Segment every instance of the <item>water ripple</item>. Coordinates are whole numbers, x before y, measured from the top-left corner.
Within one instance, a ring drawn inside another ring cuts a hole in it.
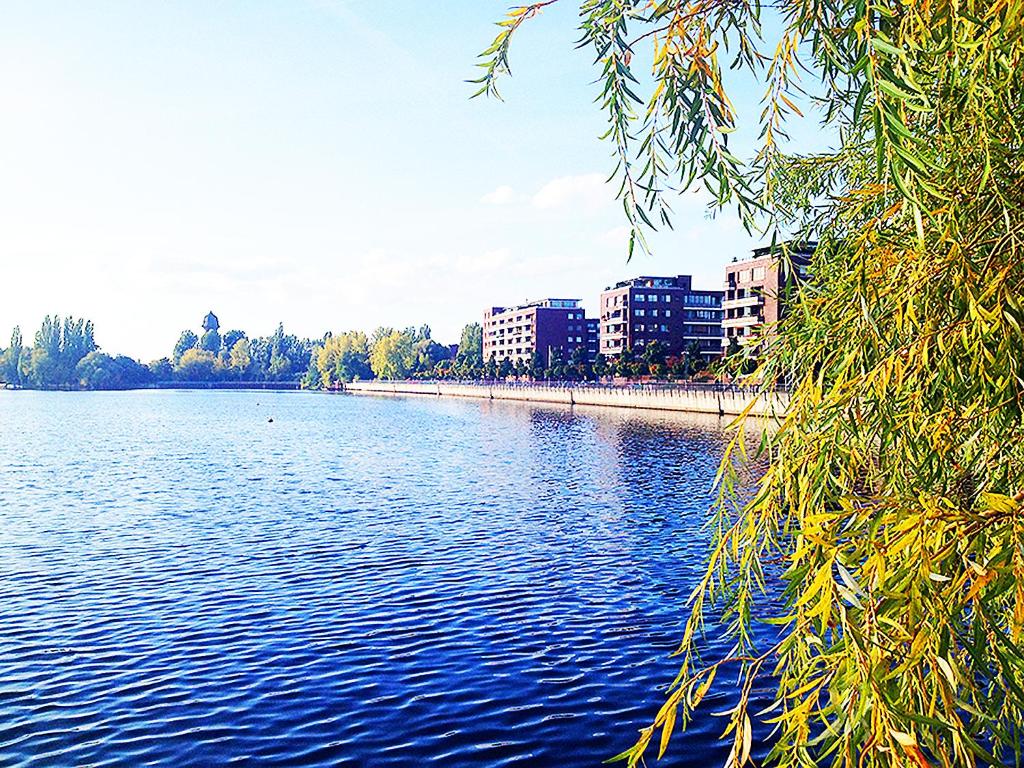
[[[720,424],[681,417],[562,409],[511,404],[236,392],[0,393],[0,766],[302,765],[593,766],[624,748],[654,713],[676,668],[668,656],[681,634],[681,605],[700,568],[708,487],[721,447]],[[663,764],[702,766],[721,758],[716,723],[698,724]]]

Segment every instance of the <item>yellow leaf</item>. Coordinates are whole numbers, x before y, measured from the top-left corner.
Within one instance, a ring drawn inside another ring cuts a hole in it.
[[[1020,509],[1020,505],[1011,497],[1003,494],[985,492],[980,494],[979,500],[986,509],[1003,514],[1014,514]]]
[[[752,729],[750,719],[748,715],[744,715],[744,721],[742,727],[742,749],[739,762],[739,766],[744,766],[748,761],[752,746]]]
[[[938,667],[949,683],[951,688],[955,691],[957,687],[957,680],[952,666],[948,660],[940,656],[936,656],[936,662]]]
[[[910,734],[894,729],[890,729],[890,733],[900,746],[905,747],[916,747],[917,745],[916,737]]]
[[[677,714],[677,708],[673,707],[667,713],[663,727],[659,746],[658,759],[663,756],[668,746],[676,720]]]

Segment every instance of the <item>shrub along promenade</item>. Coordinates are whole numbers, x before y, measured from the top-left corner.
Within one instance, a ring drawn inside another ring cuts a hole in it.
[[[746,414],[758,416],[782,416],[788,403],[788,394],[780,391],[766,396],[756,388],[717,384],[639,384],[619,386],[575,382],[509,383],[384,380],[350,382],[344,385],[344,391],[352,394],[444,396],[481,399],[503,400],[691,412],[731,416]]]

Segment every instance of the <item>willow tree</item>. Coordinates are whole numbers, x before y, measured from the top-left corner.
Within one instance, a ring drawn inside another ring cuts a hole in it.
[[[681,669],[654,721],[621,757],[636,766],[650,746],[660,754],[714,686],[739,684],[726,735],[733,767],[749,761],[752,719],[772,722],[769,761],[777,765],[894,766],[1020,764],[1024,737],[1024,448],[1024,263],[1022,259],[1024,184],[1024,0],[774,0],[766,10],[778,35],[769,41],[761,30],[762,8],[753,0],[587,0],[580,4],[581,45],[592,48],[602,73],[599,102],[607,115],[623,206],[634,230],[629,245],[644,247],[643,231],[669,222],[672,195],[693,185],[704,185],[719,208],[735,208],[748,226],[819,242],[810,276],[754,377],[766,386],[783,378],[791,387],[791,404],[776,428],[756,441],[738,430],[721,467],[714,542],[705,577],[694,593],[680,651]],[[729,137],[738,120],[723,78],[723,68],[744,69],[764,83],[759,149],[743,160],[730,152]],[[491,94],[507,67],[511,38],[551,0],[512,10],[482,60],[481,92]],[[781,139],[809,101],[839,142],[828,154],[791,155]],[[702,623],[712,617],[736,637],[737,651],[710,663]],[[769,713],[750,712],[750,692],[762,679],[777,693]],[[778,625],[767,648],[753,628],[758,621]],[[781,601],[758,598],[765,587],[780,589]]]

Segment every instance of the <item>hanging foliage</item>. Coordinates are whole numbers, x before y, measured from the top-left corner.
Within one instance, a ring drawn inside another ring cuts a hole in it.
[[[739,428],[720,469],[716,534],[705,577],[694,593],[680,652],[681,669],[653,723],[620,758],[636,766],[650,749],[661,755],[711,689],[738,684],[738,705],[728,714],[729,766],[746,764],[752,748],[752,720],[772,724],[769,763],[782,766],[916,766],[1021,765],[1024,739],[1024,263],[1024,0],[780,0],[766,5],[744,0],[669,2],[589,0],[580,4],[582,38],[603,70],[600,102],[607,115],[625,212],[642,247],[644,229],[670,222],[669,195],[701,183],[719,207],[735,206],[746,225],[818,242],[809,277],[764,353],[754,379],[767,388],[782,380],[791,386],[790,403],[777,428],[752,439]],[[728,138],[738,119],[723,81],[723,67],[745,68],[765,84],[758,154],[745,163],[730,152]],[[786,127],[812,102],[841,144],[830,154],[795,156],[783,150]],[[513,10],[484,58],[480,92],[494,94],[496,80],[507,71],[511,35],[547,2]],[[737,643],[736,651],[710,665],[702,659],[704,618],[722,622]],[[755,683],[772,685],[776,699],[768,712],[754,713],[748,702]],[[631,68],[643,45],[652,73],[639,76]],[[770,16],[777,39],[761,39],[762,13]],[[775,624],[777,641],[765,646],[760,622]],[[781,601],[760,597],[775,584]]]

